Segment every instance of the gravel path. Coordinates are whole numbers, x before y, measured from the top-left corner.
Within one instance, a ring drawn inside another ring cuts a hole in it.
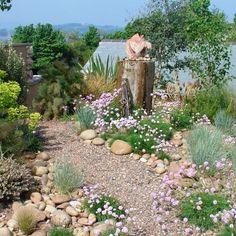
[[[45,151],[48,151],[52,157],[67,160],[74,163],[84,170],[86,178],[86,183],[91,184],[97,184],[101,190],[115,197],[127,208],[133,208],[137,209],[131,214],[137,218],[131,228],[133,229],[132,235],[137,236],[153,236],[164,235],[160,230],[158,225],[153,219],[153,214],[151,210],[151,204],[150,193],[154,191],[158,192],[160,180],[151,170],[142,163],[135,161],[131,158],[126,156],[116,156],[110,153],[106,147],[98,147],[79,142],[78,136],[74,134],[72,129],[68,123],[56,122],[46,122],[41,124],[41,132],[46,139],[45,146]]]

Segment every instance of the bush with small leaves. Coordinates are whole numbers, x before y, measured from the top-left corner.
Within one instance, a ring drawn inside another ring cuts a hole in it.
[[[29,235],[33,232],[36,226],[37,222],[36,218],[34,214],[32,214],[31,210],[26,208],[22,208],[18,210],[17,215],[17,224],[19,228],[24,234]]]
[[[73,236],[73,232],[72,234],[71,230],[63,228],[54,228],[49,231],[49,236]]]
[[[190,197],[183,200],[181,206],[180,205],[181,211],[181,215],[180,215],[182,219],[187,219],[189,223],[205,229],[210,229],[216,227],[211,216],[216,214],[221,211],[229,209],[229,204],[227,200],[222,196],[217,194],[203,193],[197,193],[190,196]]]
[[[10,200],[11,201],[18,200],[22,197],[29,192],[34,191],[38,190],[37,189],[38,184],[37,183],[31,174],[29,169],[27,169],[24,165],[20,165],[10,158],[5,159],[2,154],[2,156],[0,159],[0,201]]]
[[[188,138],[187,141],[189,150],[192,157],[193,162],[198,165],[202,165],[206,160],[209,164],[210,169],[211,167],[211,171],[214,171],[214,166],[216,162],[217,161],[223,158],[227,158],[227,153],[224,147],[223,141],[223,137],[222,132],[212,127],[201,126],[203,127],[196,127],[192,132]]]
[[[83,178],[83,173],[70,163],[63,162],[61,163],[56,164],[55,168],[54,177],[54,183],[56,188],[59,192],[63,194],[67,194],[71,193],[82,185],[84,177]]]

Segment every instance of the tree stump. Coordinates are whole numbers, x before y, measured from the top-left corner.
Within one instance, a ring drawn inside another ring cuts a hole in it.
[[[131,104],[138,108],[143,108],[150,112],[152,108],[152,98],[151,93],[153,92],[153,88],[155,72],[155,62],[151,61],[139,60],[124,60],[119,62],[118,69],[118,77],[117,86],[118,88],[122,87],[122,82],[127,81],[130,92],[129,96],[131,101]],[[124,100],[124,95],[126,94],[122,94]],[[124,91],[122,88],[122,93]]]

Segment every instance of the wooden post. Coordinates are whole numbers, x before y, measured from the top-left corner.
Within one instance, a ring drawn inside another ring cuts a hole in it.
[[[152,100],[151,93],[153,92],[153,88],[155,72],[155,62],[151,61],[139,60],[124,60],[119,62],[118,71],[118,78],[117,87],[121,88],[123,80],[127,80],[131,94],[129,95],[131,100],[131,103],[137,107],[138,108],[144,108],[149,112],[151,111],[152,107]]]

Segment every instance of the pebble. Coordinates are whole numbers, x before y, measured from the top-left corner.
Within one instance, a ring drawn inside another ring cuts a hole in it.
[[[65,212],[61,210],[57,210],[53,212],[51,219],[51,223],[56,226],[68,226],[71,222],[71,217]]]
[[[120,140],[116,140],[112,145],[111,148],[111,152],[115,154],[116,155],[127,155],[131,153],[132,152],[132,148],[130,144],[124,141]]]
[[[32,235],[31,233],[31,236],[46,236],[47,235],[45,231],[41,230],[39,230],[35,231]]]
[[[92,143],[97,146],[101,146],[105,144],[105,141],[101,138],[97,138],[93,139]]]
[[[46,152],[40,152],[37,156],[37,158],[43,160],[44,161],[48,161],[50,158],[49,154]]]
[[[67,195],[53,195],[55,196],[51,196],[51,200],[56,204],[60,204],[70,201],[70,197]]]
[[[142,163],[146,163],[147,161],[148,160],[142,157],[140,160]]]
[[[47,167],[39,166],[34,166],[32,170],[32,173],[37,176],[41,176],[40,177],[48,173],[48,168]]]
[[[141,156],[138,154],[134,154],[133,157],[134,160],[140,160]]]
[[[84,140],[91,140],[95,138],[96,138],[97,134],[97,132],[95,130],[89,129],[84,131],[80,134],[80,138]]]
[[[55,212],[57,210],[54,206],[48,205],[47,205],[45,209],[45,211],[51,213],[51,214]]]
[[[30,197],[30,198],[33,203],[38,204],[42,199],[42,195],[38,192],[33,192]]]
[[[65,210],[66,212],[67,213],[71,216],[78,216],[79,214],[79,212],[75,210],[76,209],[71,206],[68,206],[68,208],[67,206]]]

